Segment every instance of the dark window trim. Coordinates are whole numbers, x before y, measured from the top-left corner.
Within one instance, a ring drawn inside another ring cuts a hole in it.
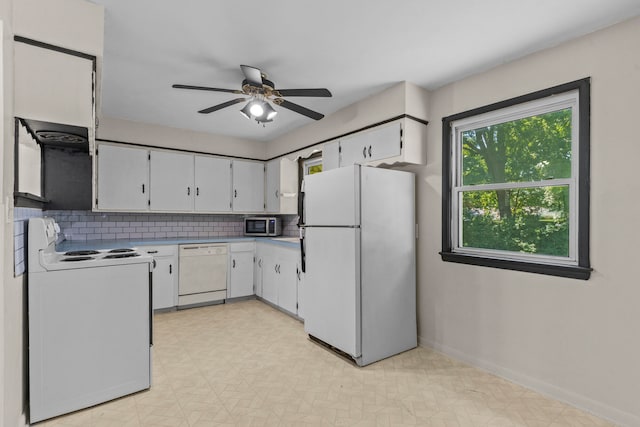
[[[443,261],[453,262],[550,275],[585,280],[589,279],[591,271],[589,255],[590,197],[590,77],[578,80],[495,103],[442,118],[442,249],[440,253]],[[500,259],[463,254],[453,252],[451,238],[451,210],[452,168],[451,161],[454,149],[451,132],[451,126],[454,121],[477,115],[571,91],[578,90],[579,96],[579,113],[578,169],[579,173],[578,188],[578,266],[552,265],[552,264]]]

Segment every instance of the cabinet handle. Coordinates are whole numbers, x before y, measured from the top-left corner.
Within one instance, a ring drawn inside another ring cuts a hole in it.
[[[262,259],[259,259],[258,261],[258,265],[261,269],[262,267]]]
[[[155,254],[159,252],[156,250],[151,250],[146,252],[149,254]]]
[[[169,273],[172,274],[172,264],[170,264],[169,267]]]
[[[363,157],[366,158],[367,156],[366,152],[367,148],[366,145],[363,149]]]
[[[232,261],[232,268],[235,268],[236,264],[236,262],[234,258]]]
[[[145,185],[143,182],[142,187],[142,192],[144,195],[145,191]]]
[[[187,195],[190,195],[190,187],[187,187]]]
[[[368,154],[370,158],[372,154],[372,149],[371,144],[368,149]]]
[[[196,196],[199,196],[199,187],[196,187]]]
[[[153,261],[153,268],[155,269],[157,264],[155,258]]]
[[[277,189],[275,192],[275,197],[278,198],[279,198],[279,192]]]
[[[278,273],[278,268],[277,267],[279,266],[275,265],[274,268],[275,272]]]
[[[237,198],[237,190],[234,190],[234,198]]]

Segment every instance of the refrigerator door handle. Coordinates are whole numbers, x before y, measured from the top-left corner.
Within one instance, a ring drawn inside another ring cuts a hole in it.
[[[298,199],[298,215],[299,213],[298,222],[298,227],[300,227],[304,226],[304,205],[305,193],[304,191],[300,191],[300,196]]]
[[[306,273],[306,256],[305,251],[304,232],[304,228],[300,228],[300,239],[301,259],[301,269],[302,273]]]

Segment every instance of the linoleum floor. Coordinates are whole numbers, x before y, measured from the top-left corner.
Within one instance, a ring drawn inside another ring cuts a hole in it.
[[[154,426],[198,427],[213,426],[535,426],[609,426],[606,421],[425,348],[418,348],[363,368],[357,367],[309,340],[300,322],[260,301],[250,300],[233,303],[158,314],[154,316],[153,381],[151,389],[84,410],[37,424],[37,426],[72,426],[121,427]]]

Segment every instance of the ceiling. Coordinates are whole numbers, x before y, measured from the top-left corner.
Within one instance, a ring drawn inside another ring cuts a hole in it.
[[[640,0],[403,0],[399,1],[343,0],[304,1],[298,0],[255,1],[191,0],[92,0],[105,6],[105,45],[102,84],[102,112],[105,116],[261,141],[271,140],[314,120],[277,106],[278,116],[264,127],[238,113],[243,103],[205,115],[196,111],[239,97],[229,93],[172,89],[173,83],[240,89],[243,76],[238,65],[245,64],[260,68],[278,88],[328,88],[333,94],[332,98],[287,98],[293,102],[327,115],[404,80],[431,89],[640,14]]]

